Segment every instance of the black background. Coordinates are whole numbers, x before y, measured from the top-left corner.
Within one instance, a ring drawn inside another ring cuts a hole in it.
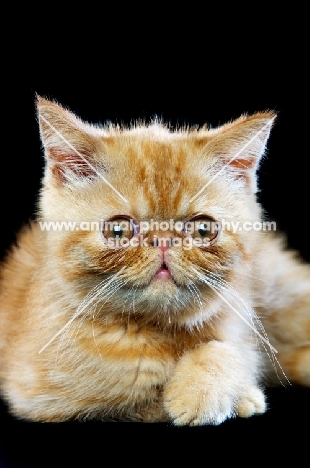
[[[87,48],[79,48],[72,33],[66,47],[67,59],[75,51],[74,59],[60,63],[56,51],[51,47],[44,51],[40,67],[36,64],[32,78],[27,75],[40,54],[35,47],[27,50],[26,59],[20,69],[10,67],[6,74],[7,82],[3,90],[2,116],[3,120],[1,168],[1,254],[8,248],[20,226],[33,215],[43,167],[42,153],[34,107],[35,93],[57,100],[91,123],[109,120],[128,123],[137,118],[149,119],[156,115],[177,124],[209,124],[216,126],[245,113],[273,109],[279,114],[268,144],[268,154],[259,171],[260,198],[271,220],[277,220],[278,228],[288,233],[288,244],[299,251],[305,260],[310,261],[308,217],[309,213],[309,178],[307,164],[309,158],[308,87],[309,77],[306,67],[306,54],[299,16],[292,17],[289,24],[297,26],[297,35],[292,39],[291,28],[284,27],[280,34],[272,29],[274,25],[284,21],[280,13],[272,25],[262,21],[259,34],[249,27],[237,40],[232,27],[231,36],[214,48],[218,35],[199,38],[198,44],[180,44],[179,35],[158,45],[162,23],[158,24],[155,40],[151,43],[146,28],[140,35],[123,37],[122,48],[115,44],[115,37],[102,39],[102,45],[89,57]],[[262,465],[268,460],[281,461],[293,453],[295,462],[303,460],[309,428],[310,404],[309,389],[293,388],[268,389],[269,410],[265,415],[247,420],[231,420],[217,427],[175,428],[167,424],[74,423],[60,424],[37,424],[18,421],[9,416],[5,408],[1,405],[0,440],[0,467],[72,467],[84,460],[86,466],[147,466],[153,462],[163,466],[182,466],[187,456],[191,467],[224,461],[247,465],[257,461]],[[61,22],[58,35],[65,32]]]

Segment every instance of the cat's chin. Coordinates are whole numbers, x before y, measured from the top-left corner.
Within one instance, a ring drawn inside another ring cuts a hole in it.
[[[164,291],[164,290],[169,289],[170,292],[172,288],[173,289],[177,289],[179,287],[178,286],[171,276],[172,275],[169,276],[163,273],[159,273],[161,274],[155,276],[151,281],[147,289],[152,288],[156,288],[156,289]]]

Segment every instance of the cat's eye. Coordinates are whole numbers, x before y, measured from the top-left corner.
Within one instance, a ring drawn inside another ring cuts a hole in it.
[[[137,232],[137,227],[133,220],[129,218],[123,217],[116,217],[111,219],[104,222],[103,225],[103,235],[106,239],[115,240],[127,239],[130,240]]]
[[[184,223],[184,232],[188,235],[195,239],[203,240],[203,244],[208,244],[215,241],[219,235],[220,229],[220,223],[209,217],[205,216],[198,216],[189,220]]]

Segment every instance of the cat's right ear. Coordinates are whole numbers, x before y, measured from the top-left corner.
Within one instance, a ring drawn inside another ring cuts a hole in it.
[[[37,113],[41,138],[47,163],[47,167],[55,181],[61,184],[72,183],[94,178],[102,168],[97,167],[96,156],[98,140],[97,136],[99,129],[78,119],[73,113],[56,103],[41,97],[37,95]]]

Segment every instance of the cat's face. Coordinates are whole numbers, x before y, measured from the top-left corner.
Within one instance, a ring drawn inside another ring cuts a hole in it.
[[[112,301],[116,313],[135,312],[155,320],[169,310],[169,314],[186,315],[189,308],[198,311],[203,304],[210,302],[210,288],[201,279],[201,275],[211,278],[219,277],[228,280],[235,272],[240,260],[250,255],[255,239],[255,232],[233,231],[222,224],[232,222],[253,222],[260,219],[260,210],[255,201],[255,171],[269,133],[273,115],[265,113],[242,119],[214,130],[186,130],[172,132],[157,122],[149,126],[139,125],[131,129],[119,129],[114,127],[96,128],[83,123],[70,113],[53,103],[40,99],[38,105],[41,134],[47,160],[46,171],[41,199],[41,220],[76,223],[72,230],[48,231],[48,241],[51,254],[57,262],[60,276],[84,294],[105,278],[112,279],[115,274],[115,293]],[[111,307],[111,299],[104,298]]]

